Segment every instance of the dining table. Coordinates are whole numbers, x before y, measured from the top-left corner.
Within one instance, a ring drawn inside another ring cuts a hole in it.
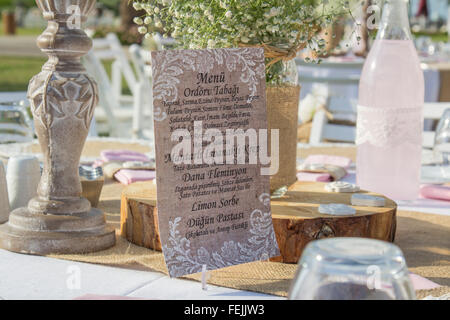
[[[153,270],[147,266],[136,264],[123,265],[112,262],[103,264],[80,262],[52,256],[38,256],[15,253],[0,249],[0,299],[180,299],[194,300],[201,299],[252,299],[286,299],[286,295],[276,295],[253,291],[208,284],[205,290],[200,282],[179,278],[170,278],[167,274]],[[450,216],[450,202],[446,201],[419,198],[413,201],[398,201],[398,223],[395,243],[403,250],[409,268],[412,273],[421,277],[421,289],[429,290],[418,295],[419,299],[428,296],[441,285],[443,289],[450,287],[450,225],[438,226],[439,217]],[[98,137],[87,139],[81,158],[81,163],[90,163],[99,158],[101,150],[130,150],[148,154],[152,151],[148,141]],[[105,213],[107,222],[117,230],[120,226],[120,217],[121,195],[124,185],[112,179],[105,179],[98,207]],[[343,156],[355,160],[356,154],[356,146],[349,144],[326,144],[315,146],[299,144],[297,154],[299,161],[310,155],[321,154]],[[6,163],[8,155],[29,153],[42,157],[38,143],[34,141],[29,143],[12,146],[0,146],[0,155]],[[444,237],[444,241],[434,246],[421,240],[430,235],[421,235],[419,230],[436,230]],[[355,182],[355,167],[350,167],[344,181]]]

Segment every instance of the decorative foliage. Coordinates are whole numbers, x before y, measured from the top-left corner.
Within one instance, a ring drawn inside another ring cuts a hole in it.
[[[133,5],[136,10],[145,10],[146,14],[142,17],[135,18],[135,23],[139,25],[139,31],[149,36],[148,30],[153,27],[163,30],[164,36],[170,36],[176,39],[182,47],[192,49],[249,46],[264,46],[266,54],[267,73],[271,70],[273,65],[278,65],[274,69],[280,69],[281,60],[289,60],[295,57],[298,51],[304,48],[308,48],[318,54],[324,54],[325,40],[319,37],[319,31],[325,28],[339,16],[349,12],[348,1],[344,0],[233,0],[213,0],[209,1],[197,0],[135,0]]]

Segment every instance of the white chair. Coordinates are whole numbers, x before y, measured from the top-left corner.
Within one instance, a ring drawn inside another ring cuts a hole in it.
[[[139,138],[145,138],[142,133],[142,129],[145,124],[153,125],[151,116],[152,112],[152,96],[146,90],[149,85],[141,82],[141,78],[137,78],[121,45],[116,35],[111,33],[106,38],[93,40],[93,48],[83,60],[88,70],[98,82],[99,88],[100,101],[99,108],[96,109],[95,117],[98,124],[98,131],[102,133],[108,133],[112,136]],[[112,61],[112,74],[110,79],[101,61]],[[131,92],[131,96],[122,94],[122,79],[124,79]]]
[[[130,57],[138,80],[137,84],[136,97],[140,102],[135,102],[135,114],[133,124],[133,131],[136,132],[139,138],[145,138],[154,141],[153,121],[153,117],[151,117],[151,121],[146,120],[148,123],[143,123],[144,118],[138,115],[149,113],[147,114],[153,115],[153,95],[152,80],[151,57],[150,51],[144,49],[140,46],[136,44],[132,44],[129,49]]]
[[[356,123],[356,101],[353,99],[347,99],[340,97],[330,97],[328,100],[328,105],[327,110],[320,109],[315,112],[312,124],[309,143],[313,145],[318,145],[325,141],[339,142],[354,143],[356,135],[356,129],[354,125],[348,125]],[[330,114],[333,119],[328,119]],[[337,122],[332,124],[330,120]]]
[[[335,142],[337,141],[354,143],[356,136],[356,129],[354,126],[329,124],[325,111],[319,110],[314,117],[311,133],[311,138],[314,134],[314,139],[310,139],[310,144],[316,145],[321,144],[326,140]],[[438,102],[436,103],[425,103],[423,111],[424,121],[431,120],[439,120],[442,116],[445,110],[450,108],[450,103],[444,102]],[[423,132],[423,148],[432,148],[434,144],[435,131],[428,130]]]
[[[354,143],[354,138],[356,134],[356,130],[354,124],[356,121],[356,101],[362,64],[362,61],[337,63],[331,62],[325,62],[321,64],[306,63],[297,59],[299,74],[299,82],[302,87],[302,95],[307,94],[310,87],[315,83],[322,83],[327,85],[329,94],[326,110],[320,109],[315,112],[312,124],[309,143],[315,145],[321,144],[323,141],[344,142]],[[330,115],[333,119],[328,119]]]
[[[118,115],[120,108],[119,101],[112,95],[113,89],[107,74],[101,62],[95,54],[91,50],[83,59],[83,63],[88,71],[95,79],[97,83],[99,91],[99,104],[96,109],[94,115],[97,126],[98,133],[103,134],[107,133],[111,136],[120,136],[118,125]],[[129,112],[124,112],[125,119],[129,118]]]

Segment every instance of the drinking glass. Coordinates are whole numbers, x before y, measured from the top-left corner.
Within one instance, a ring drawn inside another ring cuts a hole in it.
[[[32,120],[27,108],[28,106],[28,102],[24,100],[23,101],[11,102],[0,102],[0,143],[5,143],[28,142],[33,140],[34,132]]]
[[[289,299],[294,300],[410,300],[415,299],[415,293],[409,277],[405,260],[400,249],[393,244],[378,240],[359,238],[343,238],[332,238],[314,241],[307,245],[299,262],[298,269],[290,290]]]
[[[440,167],[440,171],[443,178],[450,178],[450,109],[446,109],[437,126],[436,131],[433,151],[435,160]]]

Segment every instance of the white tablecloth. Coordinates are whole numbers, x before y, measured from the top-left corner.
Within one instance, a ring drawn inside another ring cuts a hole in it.
[[[282,299],[278,297],[236,290],[209,285],[206,291],[202,290],[201,283],[187,280],[172,279],[160,273],[124,269],[69,261],[37,256],[32,256],[13,253],[0,249],[0,298],[5,299],[71,299],[88,294],[121,296],[154,299]]]

